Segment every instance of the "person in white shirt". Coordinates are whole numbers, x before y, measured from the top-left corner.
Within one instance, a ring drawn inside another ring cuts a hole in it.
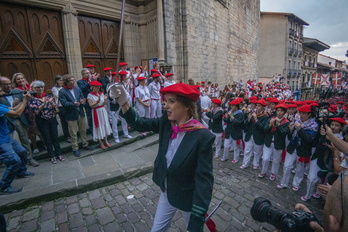
[[[149,90],[145,83],[146,78],[144,77],[138,77],[137,79],[139,83],[139,86],[135,88],[135,104],[136,108],[138,111],[139,116],[142,117],[150,118],[150,103],[151,103]]]
[[[200,96],[200,99],[202,111],[202,120],[203,124],[204,124],[208,127],[209,118],[206,115],[206,111],[211,108],[212,103],[210,98],[209,97],[208,95],[207,97],[206,91],[203,91]]]
[[[164,83],[164,87],[167,87],[176,83],[173,79],[173,75],[175,75],[171,73],[167,73],[166,75],[165,73],[166,81]]]
[[[161,87],[160,82],[160,74],[156,73],[152,75],[153,80],[154,81],[150,83],[148,87],[150,95],[151,102],[150,109],[150,117],[152,118],[161,117],[162,115],[162,108],[160,90]]]

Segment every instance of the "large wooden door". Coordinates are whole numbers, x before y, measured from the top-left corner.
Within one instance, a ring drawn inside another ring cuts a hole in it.
[[[51,88],[54,84],[54,79],[55,75],[67,73],[67,67],[65,57],[65,51],[63,34],[61,16],[59,12],[42,9],[4,3],[0,3],[0,74],[12,78],[12,75],[17,72],[22,72],[26,77],[29,82],[36,80],[41,80],[45,82],[47,88]]]
[[[79,32],[82,56],[82,60],[84,67],[88,64],[94,64],[96,67],[96,71],[103,75],[103,68],[108,66],[116,69],[117,64],[118,42],[119,38],[120,24],[116,22],[105,20],[98,19],[90,17],[83,16],[79,16]],[[121,56],[120,60],[123,60],[123,48],[121,51]]]

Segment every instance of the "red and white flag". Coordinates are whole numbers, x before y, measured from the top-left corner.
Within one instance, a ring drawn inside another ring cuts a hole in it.
[[[324,86],[330,86],[330,80],[329,82],[330,76],[330,74],[322,74],[321,77],[320,84]]]
[[[313,74],[312,75],[312,84],[317,85],[315,84],[319,84],[320,80],[320,74],[316,73],[315,73]]]
[[[332,76],[332,84],[334,89],[340,89],[341,87],[342,81],[341,74],[336,72],[337,73],[333,73]]]

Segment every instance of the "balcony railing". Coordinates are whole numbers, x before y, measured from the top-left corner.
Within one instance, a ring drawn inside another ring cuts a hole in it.
[[[294,55],[296,58],[298,55],[298,50],[294,50],[293,56]]]
[[[293,54],[294,50],[293,48],[288,48],[288,54],[291,55]]]

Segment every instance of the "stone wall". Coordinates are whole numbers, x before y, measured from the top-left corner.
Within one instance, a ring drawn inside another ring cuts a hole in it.
[[[237,80],[257,79],[259,36],[260,4],[260,0],[244,0],[230,1],[227,7],[216,1],[183,0],[175,1],[164,0],[167,63],[172,65],[177,74],[176,79],[180,79],[186,82],[189,78],[193,78],[195,81],[208,80],[224,85]]]

